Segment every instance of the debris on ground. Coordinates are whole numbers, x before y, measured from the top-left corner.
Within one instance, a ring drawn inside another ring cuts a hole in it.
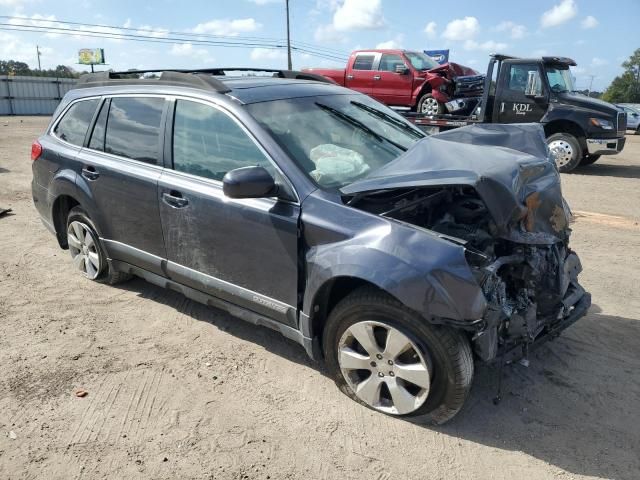
[[[80,397],[80,398],[84,397],[88,395],[88,393],[86,390],[80,389],[78,390],[76,390],[75,395],[76,397]]]
[[[10,439],[15,440],[17,439],[17,435],[14,431],[10,431],[8,436],[9,436]]]

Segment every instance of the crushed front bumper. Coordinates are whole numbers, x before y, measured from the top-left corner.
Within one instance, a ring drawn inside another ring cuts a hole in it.
[[[489,274],[481,286],[488,301],[488,308],[472,339],[475,354],[483,361],[490,362],[519,346],[529,348],[545,342],[556,337],[565,329],[585,315],[591,304],[591,297],[578,282],[578,274],[583,270],[578,256],[570,250],[564,258],[563,262],[556,266],[550,275],[555,279],[548,290],[539,291],[535,297],[525,297],[525,293],[531,293],[531,290],[521,290],[517,297],[508,294],[508,280],[501,279],[496,273],[503,267],[516,266],[525,263],[531,263],[535,257],[526,259],[520,254],[500,257],[483,270]],[[544,304],[545,299],[551,299],[542,311],[538,308]],[[543,280],[538,276],[538,282]]]
[[[625,144],[626,139],[624,136],[619,138],[602,139],[588,138],[586,139],[587,147],[589,155],[614,155],[622,151]]]

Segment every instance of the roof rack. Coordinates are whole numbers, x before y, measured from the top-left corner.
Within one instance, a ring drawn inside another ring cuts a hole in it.
[[[209,73],[218,76],[226,76],[226,72],[234,71],[245,72],[260,72],[273,73],[273,76],[278,78],[293,79],[318,81],[321,82],[334,84],[334,82],[328,78],[321,75],[305,72],[293,70],[260,68],[244,67],[216,67],[216,68],[192,70],[188,72],[195,73]]]
[[[113,72],[107,71],[85,74],[79,77],[76,88],[133,84],[138,85],[155,85],[159,84],[170,85],[181,85],[199,88],[213,89],[219,93],[227,93],[231,91],[223,82],[209,75],[204,75],[194,74],[190,71],[182,70],[159,70],[135,70],[120,72]],[[146,73],[154,73],[161,72],[160,78],[156,79],[145,77],[140,78],[139,75]]]
[[[155,85],[159,84],[170,85],[181,85],[199,88],[212,89],[219,93],[227,93],[231,91],[217,76],[226,76],[226,72],[234,71],[249,72],[261,72],[274,73],[273,77],[290,79],[309,80],[333,84],[333,81],[320,75],[292,70],[269,69],[242,67],[219,67],[215,68],[186,70],[188,69],[161,69],[133,70],[116,72],[106,71],[85,74],[80,77],[75,88],[82,88],[131,84],[140,85]],[[147,73],[160,73],[159,79],[139,76]]]

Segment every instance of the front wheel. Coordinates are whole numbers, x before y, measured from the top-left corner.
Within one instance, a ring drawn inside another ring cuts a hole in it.
[[[547,145],[555,161],[558,170],[563,173],[568,173],[575,169],[580,163],[583,156],[581,147],[576,137],[568,133],[561,132],[553,134],[547,138]]]
[[[471,349],[467,338],[458,331],[445,327],[432,325],[388,295],[376,290],[365,288],[351,294],[338,304],[330,314],[323,336],[323,346],[327,368],[340,390],[354,400],[374,410],[394,416],[421,416],[428,422],[442,424],[456,415],[462,407],[469,393],[472,383],[474,367]]]
[[[431,93],[427,93],[421,97],[417,105],[417,113],[428,115],[435,115],[444,113],[444,105],[434,98]]]

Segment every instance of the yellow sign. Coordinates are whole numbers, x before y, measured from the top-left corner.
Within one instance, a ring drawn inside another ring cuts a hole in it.
[[[94,49],[80,49],[78,54],[79,56],[79,64],[92,65],[101,64],[105,64],[104,54],[104,50],[100,48]]]

